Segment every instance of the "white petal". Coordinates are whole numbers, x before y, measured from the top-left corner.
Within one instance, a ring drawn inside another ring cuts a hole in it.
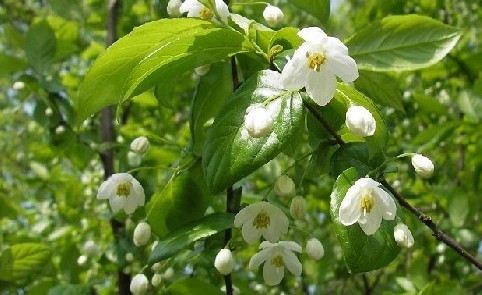
[[[379,208],[382,207],[381,204],[377,204],[376,200],[374,206],[369,214],[368,212],[366,216],[366,220],[364,223],[360,222],[359,223],[360,226],[365,233],[367,235],[371,235],[375,233],[381,225],[382,217],[381,213]]]
[[[242,226],[246,221],[254,216],[255,216],[250,208],[253,208],[249,206],[247,206],[239,211],[236,215],[234,221],[234,226],[238,228]]]
[[[339,217],[340,221],[343,225],[347,226],[351,225],[355,223],[360,219],[361,213],[360,207],[362,194],[360,187],[356,183],[350,187],[341,203],[339,210]]]
[[[257,229],[252,225],[254,220],[254,218],[253,218],[243,225],[242,230],[242,235],[245,241],[250,245],[251,245],[258,241],[261,235],[262,235],[261,231]]]
[[[267,285],[276,285],[280,283],[283,278],[284,274],[284,267],[276,267],[272,265],[270,260],[273,258],[271,256],[266,262],[263,267],[263,276],[265,281]]]
[[[305,28],[301,30],[298,32],[298,36],[305,40],[307,42],[321,44],[319,43],[324,43],[324,41],[327,36],[325,32],[321,29],[317,27],[308,27],[310,28]]]
[[[268,241],[273,242],[277,242],[283,234],[287,233],[288,229],[289,221],[287,216],[277,207],[273,205],[269,204],[271,206],[266,208],[267,213],[270,218],[270,223],[266,230],[264,231],[263,235]]]
[[[294,253],[289,250],[284,250],[283,257],[283,259],[287,269],[294,275],[296,276],[300,276],[302,272],[302,265]]]
[[[215,0],[215,3],[216,9],[223,22],[226,23],[229,16],[230,15],[228,7],[224,1],[222,0]]]
[[[267,248],[269,249],[264,249],[252,256],[251,260],[250,258],[248,269],[253,270],[255,269],[270,257],[272,250],[272,248]]]
[[[324,65],[319,72],[314,71],[310,70],[308,73],[306,83],[306,90],[308,94],[318,105],[323,106],[329,103],[333,97],[336,87],[336,78],[334,74]]]
[[[131,214],[135,211],[138,206],[136,195],[131,193],[127,198],[125,198],[124,204],[123,208],[126,213],[127,214]]]
[[[297,243],[293,241],[280,241],[278,244],[289,250],[294,251],[300,253],[302,252],[302,247]]]
[[[358,70],[356,63],[354,59],[347,55],[329,55],[326,61],[326,65],[335,75],[339,77],[345,82],[352,82],[357,79],[359,75]]]
[[[272,243],[268,241],[265,241],[261,242],[261,243],[259,247],[259,249],[263,249],[276,246],[279,243]]]
[[[116,195],[109,198],[109,203],[113,212],[115,213],[124,208],[125,197],[121,197]]]
[[[348,54],[348,49],[345,44],[335,37],[327,37],[323,40],[325,41],[323,45],[326,51],[329,55],[333,54],[334,55],[343,55],[347,56]]]
[[[113,196],[117,195],[117,183],[115,183],[110,177],[108,180],[104,181],[101,185],[98,190],[97,197],[97,199],[107,199]]]
[[[281,74],[281,82],[284,89],[289,90],[297,90],[302,88],[305,86],[305,82],[306,76],[309,70],[307,63],[306,52],[307,47],[302,45],[295,52],[292,59],[288,61],[283,70]]]
[[[133,190],[132,194],[135,194],[135,198],[136,200],[137,206],[143,206],[145,203],[145,195],[144,190],[141,184],[134,178],[133,178],[131,182],[132,185],[131,190]]]
[[[361,178],[357,180],[354,185],[360,188],[376,188],[380,186],[381,184],[378,182],[370,178]]]
[[[383,208],[381,209],[382,211],[382,215],[385,220],[394,220],[396,215],[396,205],[393,199],[387,192],[380,188],[375,188],[375,191],[379,197],[382,203]]]

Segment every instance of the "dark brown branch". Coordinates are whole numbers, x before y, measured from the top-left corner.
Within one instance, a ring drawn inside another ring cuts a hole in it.
[[[232,209],[232,205],[234,198],[234,193],[233,188],[234,187],[230,186],[227,188],[226,195],[226,212],[229,213],[234,213]],[[226,290],[226,295],[233,295],[233,288],[231,274],[226,274],[228,275],[224,275],[225,286]],[[229,228],[225,230],[224,245],[225,247],[231,239],[232,237],[232,230],[233,229]]]
[[[400,205],[404,207],[417,217],[432,231],[432,235],[438,240],[442,242],[454,250],[463,257],[480,270],[482,270],[482,263],[469,253],[450,237],[439,229],[429,216],[426,215],[419,210],[408,203],[385,179],[381,179],[381,184],[391,192]]]
[[[337,143],[341,146],[345,143],[341,137],[337,134],[335,130],[333,130],[329,124],[324,120],[312,105],[303,100],[303,103],[305,106],[312,114],[323,127],[327,132],[333,136]]]
[[[371,288],[367,277],[366,274],[362,274],[363,283],[364,287],[364,294],[366,295],[370,295],[371,293]]]

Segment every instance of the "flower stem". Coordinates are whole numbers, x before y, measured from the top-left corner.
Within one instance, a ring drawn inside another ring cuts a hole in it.
[[[233,188],[234,187],[230,186],[227,188],[226,195],[226,212],[229,213],[234,213],[232,209],[233,208],[232,204],[235,198],[234,197],[234,193]],[[231,295],[233,294],[233,290],[231,274],[226,274],[228,275],[224,275],[225,286],[226,290],[226,295]],[[228,244],[232,237],[232,228],[229,228],[225,230],[224,244],[225,246]]]
[[[312,114],[323,127],[326,131],[332,135],[340,147],[346,143],[343,140],[331,127],[317,112],[315,108],[308,102],[307,103],[305,99],[303,99],[303,103],[305,106]]]

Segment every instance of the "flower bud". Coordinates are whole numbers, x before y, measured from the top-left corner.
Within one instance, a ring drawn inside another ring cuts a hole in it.
[[[194,70],[197,75],[202,76],[208,73],[210,69],[210,64],[208,64],[198,67],[197,66]]]
[[[274,125],[275,120],[271,115],[270,111],[262,107],[261,107],[250,110],[246,116],[245,119],[244,125],[248,132],[251,137],[257,138],[266,136],[270,134]]]
[[[412,157],[411,161],[414,168],[417,174],[424,178],[429,178],[432,176],[434,169],[434,165],[430,159],[420,154],[417,154]]]
[[[151,279],[151,284],[155,287],[159,287],[161,285],[162,281],[162,276],[159,274],[154,274],[152,278]]]
[[[53,112],[52,108],[48,107],[45,109],[45,115],[48,117],[52,116]]]
[[[158,262],[156,263],[155,263],[151,266],[151,270],[155,272],[156,272],[161,268],[161,264]]]
[[[132,151],[129,151],[127,154],[127,161],[129,166],[134,167],[138,166],[141,164],[142,160],[142,156]]]
[[[308,240],[306,246],[306,251],[309,257],[313,259],[317,260],[321,259],[324,255],[324,248],[320,241],[319,240],[315,238],[312,238]]]
[[[93,256],[97,255],[100,251],[99,247],[98,247],[94,241],[90,240],[84,243],[83,250],[84,254],[85,254],[88,256]]]
[[[295,192],[295,184],[291,178],[289,176],[285,175],[280,175],[282,176],[278,177],[275,183],[274,190],[277,195],[282,197],[283,196],[290,196],[294,194]]]
[[[182,1],[180,0],[170,0],[167,5],[167,12],[169,16],[174,17],[179,17],[182,15],[180,11],[180,6],[182,5]]]
[[[401,223],[400,223],[395,226],[394,231],[394,238],[397,243],[399,246],[408,248],[412,247],[414,243],[414,239],[411,232],[405,224]]]
[[[307,206],[305,198],[304,198],[300,196],[296,196],[292,201],[290,207],[290,213],[294,220],[300,220],[304,219],[307,211]]]
[[[134,244],[138,247],[143,246],[147,244],[150,238],[151,232],[151,228],[149,224],[144,222],[140,222],[136,227],[134,231],[133,238]]]
[[[133,140],[130,146],[130,149],[137,154],[143,155],[148,149],[150,145],[149,142],[148,138],[144,136],[140,136],[142,137],[137,137],[137,138]]]
[[[58,135],[60,135],[64,133],[65,131],[65,127],[62,125],[60,125],[56,127],[55,132]]]
[[[264,9],[263,14],[263,16],[267,24],[272,27],[276,27],[278,25],[283,22],[284,16],[284,15],[281,9],[275,6],[269,5]]]
[[[21,81],[18,81],[14,82],[14,83],[12,87],[13,89],[19,91],[17,90],[21,90],[25,87],[25,83]]]
[[[86,260],[87,262],[87,257],[86,255],[82,255],[78,257],[77,262],[78,265],[82,265],[85,264]]]
[[[126,252],[125,259],[127,262],[131,262],[134,260],[134,256],[133,253],[129,253],[131,252],[127,253]]]
[[[362,137],[372,136],[375,132],[376,128],[376,122],[374,118],[371,113],[367,109],[362,106],[351,106],[348,110],[346,114],[346,119],[345,123],[347,127],[351,132],[357,136]]]
[[[130,291],[135,295],[143,295],[147,292],[148,286],[148,281],[147,277],[143,274],[138,274],[133,277],[131,282],[130,285]]]
[[[233,269],[234,264],[233,261],[232,252],[228,249],[221,249],[216,256],[214,263],[215,268],[223,275],[227,275],[231,273]]]

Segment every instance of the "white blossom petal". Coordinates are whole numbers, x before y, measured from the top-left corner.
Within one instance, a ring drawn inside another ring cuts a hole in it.
[[[351,186],[348,190],[344,198],[341,203],[339,211],[339,215],[340,221],[343,225],[347,226],[351,225],[355,223],[359,220],[361,215],[361,211],[359,205],[361,201],[361,193],[359,187],[355,185]]]
[[[267,285],[271,285],[271,286],[279,284],[283,278],[284,274],[284,267],[277,267],[272,264],[271,261],[267,260],[263,267],[263,277]]]
[[[98,191],[97,195],[97,199],[107,199],[117,194],[117,183],[114,182],[109,180],[103,182],[99,188]]]
[[[315,43],[319,43],[317,44],[323,43],[323,42],[327,36],[325,32],[320,28],[316,27],[308,27],[310,28],[305,28],[301,30],[298,32],[298,36],[305,40],[306,42]]]
[[[278,244],[289,250],[294,251],[300,253],[302,252],[302,247],[297,243],[293,241],[280,241]]]
[[[339,77],[345,82],[352,82],[358,78],[359,76],[358,68],[354,59],[347,55],[330,55],[326,61],[326,65],[335,75]]]
[[[115,195],[109,198],[109,203],[112,210],[115,213],[124,208],[125,199],[127,198]]]
[[[387,192],[382,189],[378,187],[375,190],[383,204],[383,210],[382,215],[384,219],[389,220],[394,220],[396,215],[396,205],[393,199]]]
[[[338,39],[339,38],[327,36],[324,40],[324,44],[323,44],[326,51],[330,56],[333,55],[348,55],[348,49],[346,45]]]
[[[248,223],[243,225],[242,230],[242,235],[244,240],[250,245],[254,244],[257,240],[258,241],[262,234],[259,230],[258,230],[252,225],[254,218],[252,219],[250,219]]]
[[[281,74],[281,82],[284,89],[291,90],[297,90],[305,87],[305,82],[309,69],[307,66],[306,50],[304,50],[302,45],[295,53],[292,59],[288,61],[283,70]]]
[[[269,258],[272,252],[270,248],[266,248],[268,249],[264,249],[252,256],[251,260],[250,258],[248,269],[253,270],[255,269]]]
[[[382,217],[381,215],[377,214],[375,210],[372,210],[370,217],[369,219],[368,217],[365,223],[359,223],[360,226],[365,233],[367,235],[371,235],[375,233],[381,225]]]
[[[300,276],[302,272],[302,265],[294,253],[288,250],[284,250],[283,257],[286,267],[292,274],[296,276]]]
[[[313,71],[309,71],[307,76],[306,87],[306,91],[308,94],[318,105],[323,106],[329,103],[333,97],[336,87],[336,78],[334,74],[330,70],[323,66],[319,72]]]

